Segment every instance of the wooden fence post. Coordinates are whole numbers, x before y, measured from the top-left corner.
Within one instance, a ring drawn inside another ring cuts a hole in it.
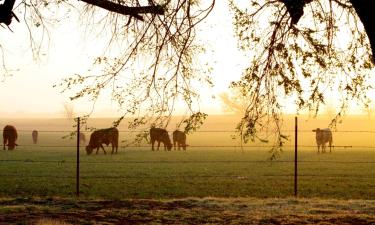
[[[298,175],[298,156],[297,158],[298,150],[298,120],[296,115],[295,120],[295,149],[294,166],[294,196],[297,197],[298,193],[298,188],[297,184],[298,180],[297,181]]]
[[[77,156],[76,179],[76,196],[79,197],[79,190],[80,170],[79,172],[80,167],[79,163],[80,163],[79,155],[80,141],[80,117],[78,117],[77,120]]]

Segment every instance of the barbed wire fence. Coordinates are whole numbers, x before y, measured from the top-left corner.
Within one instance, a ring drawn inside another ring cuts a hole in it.
[[[53,148],[62,148],[72,150],[77,149],[77,161],[61,160],[41,160],[27,159],[0,159],[1,163],[21,163],[30,164],[34,163],[57,164],[75,164],[77,169],[75,175],[33,175],[14,173],[5,174],[1,172],[0,177],[13,178],[39,178],[76,179],[76,195],[79,196],[80,192],[80,179],[174,179],[178,178],[189,179],[216,178],[239,179],[246,179],[246,177],[234,175],[189,175],[177,176],[173,175],[165,176],[140,176],[98,175],[81,175],[79,172],[80,164],[170,164],[210,164],[214,163],[221,164],[235,164],[239,163],[252,164],[262,164],[266,163],[285,164],[294,164],[296,168],[288,173],[272,174],[262,174],[257,176],[270,177],[286,177],[290,178],[294,177],[294,195],[298,196],[297,187],[298,189],[298,177],[312,178],[317,177],[350,179],[354,177],[358,179],[375,179],[375,177],[370,175],[356,174],[327,175],[301,174],[297,174],[298,169],[296,165],[305,163],[318,164],[356,164],[375,165],[375,162],[372,158],[367,161],[342,161],[322,160],[318,161],[312,160],[300,160],[297,156],[292,160],[277,160],[271,162],[267,160],[177,160],[170,160],[166,161],[154,160],[139,160],[95,161],[79,160],[81,143],[79,140],[79,135],[77,135],[77,140],[76,144],[66,145],[44,145],[32,144],[20,145],[24,147]],[[242,146],[238,145],[190,145],[189,148],[194,148],[198,149],[203,148],[238,148]],[[346,149],[355,147],[365,149],[375,149],[375,145],[333,145],[334,150],[338,148]],[[294,145],[283,145],[287,148],[293,148],[297,154],[299,148],[316,148],[316,145],[299,145],[297,141]],[[345,130],[341,131],[332,131],[335,133],[364,133],[375,134],[375,130]],[[40,130],[39,133],[70,133],[75,132],[78,134],[80,133],[79,126],[77,131],[65,130]],[[220,130],[203,130],[196,133],[233,133],[236,131]],[[270,148],[270,145],[245,145],[241,148],[248,149],[253,149]],[[150,148],[150,145],[119,145],[120,148]],[[285,132],[295,132],[295,136],[299,133],[312,132],[311,130],[296,130],[285,130]],[[121,133],[132,133],[143,132],[141,131],[118,131]],[[33,130],[19,130],[19,132],[31,133]],[[294,139],[297,140],[297,135]]]

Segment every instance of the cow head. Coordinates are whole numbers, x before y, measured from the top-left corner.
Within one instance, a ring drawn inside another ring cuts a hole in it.
[[[17,146],[19,145],[15,143],[8,143],[7,147],[8,145],[8,150],[14,150],[16,145]]]
[[[318,128],[311,131],[318,133],[316,132],[320,132],[320,128]]]
[[[87,155],[90,155],[93,151],[94,148],[88,145],[87,147],[86,145],[86,151]]]
[[[166,143],[167,148],[170,152],[173,146],[171,142],[169,141],[170,142],[166,142]]]
[[[173,146],[171,142],[170,138],[167,132],[163,133],[162,139],[164,144],[166,145],[168,150],[170,151],[171,150]]]

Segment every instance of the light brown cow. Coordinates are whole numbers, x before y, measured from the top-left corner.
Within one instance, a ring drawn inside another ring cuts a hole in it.
[[[37,130],[33,130],[32,132],[32,136],[33,144],[37,144],[38,140],[38,131]]]
[[[6,125],[3,130],[3,148],[5,151],[5,145],[9,146],[8,147],[8,150],[12,150],[17,146],[16,141],[18,137],[17,131],[15,127],[11,125]]]
[[[150,129],[150,135],[152,147],[152,151],[154,151],[154,144],[156,140],[158,143],[157,151],[159,149],[161,141],[164,145],[164,149],[167,150],[168,148],[169,152],[172,148],[172,144],[169,136],[167,131],[165,129],[159,128],[154,128],[154,127]]]
[[[89,156],[93,151],[95,147],[97,149],[96,154],[98,154],[99,148],[103,148],[102,149],[106,155],[106,152],[102,144],[106,144],[108,146],[110,143],[112,146],[112,150],[111,154],[113,154],[115,149],[117,154],[118,147],[118,143],[119,133],[117,128],[113,127],[113,128],[102,129],[94,131],[91,135],[90,138],[89,145],[86,146],[86,151]]]
[[[316,141],[318,149],[318,154],[320,150],[320,145],[322,148],[321,152],[323,153],[326,152],[326,143],[329,143],[330,152],[331,154],[331,149],[333,141],[332,134],[331,130],[328,128],[322,129],[318,128],[312,131],[316,133]]]
[[[176,150],[176,143],[178,146],[178,150],[180,150],[180,146],[181,148],[182,146],[183,150],[186,150],[186,134],[184,132],[177,130],[176,129],[173,133],[173,140],[174,150]]]

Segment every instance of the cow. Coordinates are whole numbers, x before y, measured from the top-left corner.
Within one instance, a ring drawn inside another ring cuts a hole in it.
[[[316,141],[318,149],[318,154],[321,146],[322,148],[321,152],[324,153],[326,148],[326,144],[328,141],[329,145],[330,151],[331,154],[332,142],[333,144],[332,134],[331,130],[328,128],[322,129],[318,128],[314,130],[311,130],[316,133]]]
[[[32,132],[32,136],[33,144],[37,144],[38,140],[38,131],[37,130],[33,130]]]
[[[104,151],[104,155],[106,152],[102,144],[106,144],[108,146],[110,143],[112,146],[112,150],[111,154],[113,154],[115,149],[116,149],[116,153],[117,155],[118,145],[119,132],[117,128],[113,127],[114,128],[100,129],[95,131],[90,135],[90,139],[89,143],[86,147],[87,156],[88,155],[90,155],[96,147],[96,153],[97,155],[100,147]]]
[[[15,127],[11,125],[6,125],[3,130],[3,150],[5,150],[5,145],[9,146],[8,147],[8,150],[12,150],[17,146],[16,141],[18,136],[17,131]]]
[[[174,150],[176,150],[176,143],[178,146],[178,150],[180,150],[180,146],[181,147],[184,149],[182,150],[186,150],[186,134],[184,132],[177,130],[176,129],[173,133],[173,140]]]
[[[159,128],[154,128],[154,127],[150,129],[150,135],[152,147],[152,151],[154,151],[154,144],[156,140],[158,143],[157,151],[159,149],[161,141],[164,145],[164,149],[167,150],[168,148],[169,152],[172,148],[172,144],[169,136],[167,131],[165,129]]]

